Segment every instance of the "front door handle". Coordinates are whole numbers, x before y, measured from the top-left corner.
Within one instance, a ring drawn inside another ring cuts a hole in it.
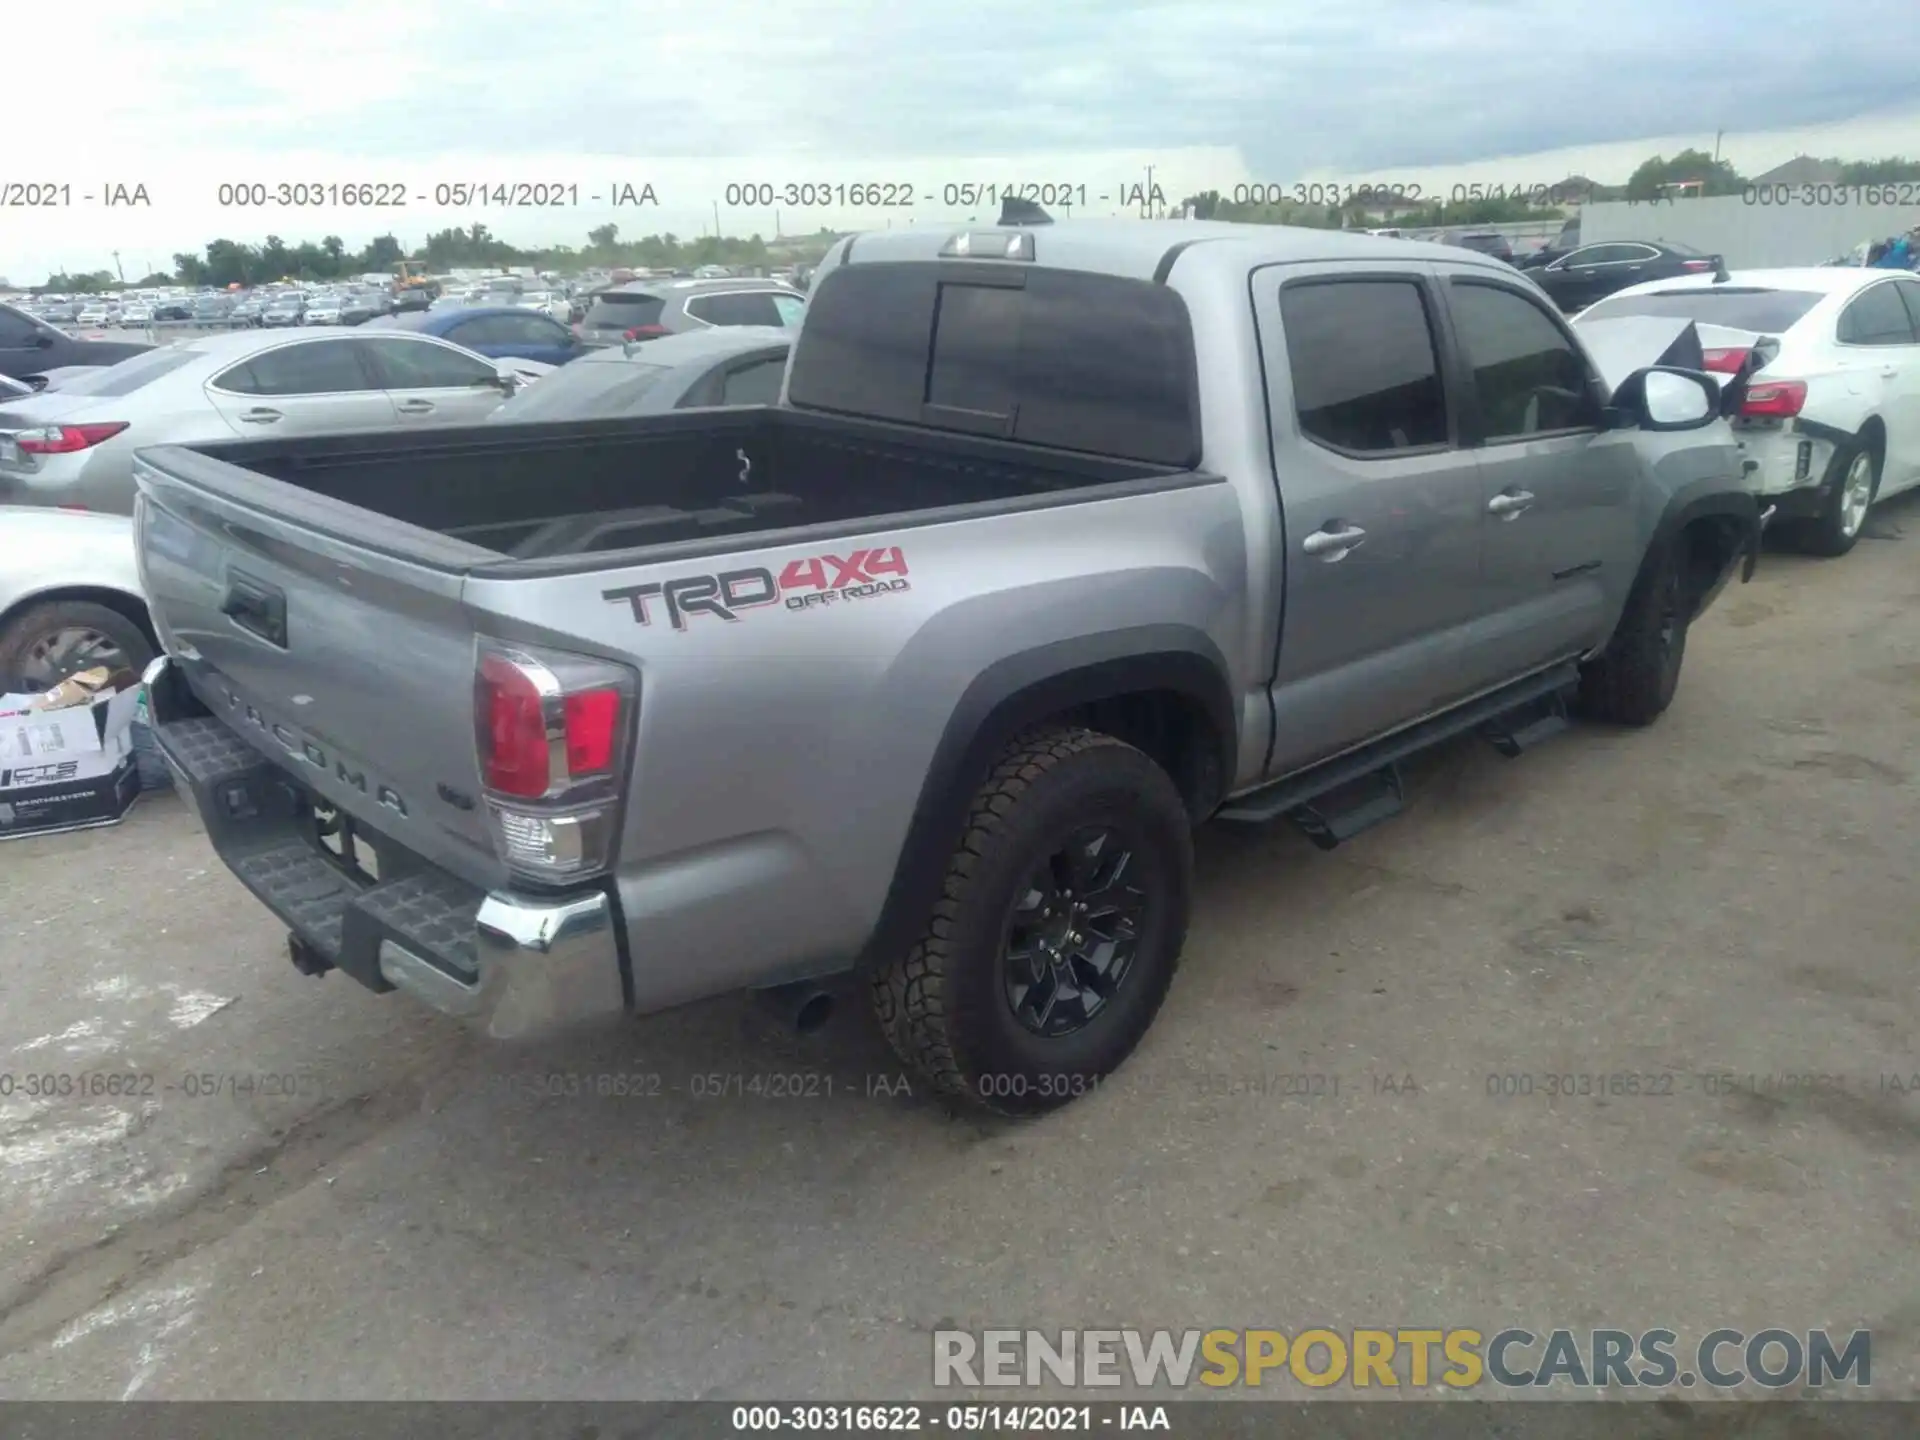
[[[418,415],[431,413],[435,408],[431,401],[419,400],[410,400],[401,403],[396,407],[399,413],[410,415]]]
[[[1364,541],[1365,530],[1355,527],[1337,529],[1323,529],[1307,536],[1303,543],[1304,553],[1331,563],[1339,561]]]
[[[1487,506],[1489,512],[1509,521],[1515,519],[1534,503],[1535,497],[1531,492],[1521,491],[1507,491],[1492,497]]]
[[[238,417],[242,423],[257,424],[274,424],[283,418],[282,412],[264,407],[255,407],[244,412]]]

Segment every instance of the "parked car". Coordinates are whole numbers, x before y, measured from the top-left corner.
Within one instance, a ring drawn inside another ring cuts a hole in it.
[[[1514,258],[1510,243],[1504,234],[1494,231],[1451,231],[1442,236],[1442,243],[1459,248],[1468,249],[1510,263]]]
[[[1581,225],[1578,215],[1566,219],[1557,235],[1545,245],[1516,258],[1514,262],[1519,269],[1532,269],[1547,265],[1580,248]]]
[[[407,429],[478,423],[523,382],[499,367],[534,362],[495,362],[434,337],[360,329],[348,334],[241,330],[208,334],[155,350],[42,393],[0,406],[0,503],[76,506],[118,514],[131,511],[133,452],[142,445],[286,434],[313,435],[382,427]]]
[[[1443,738],[1479,731],[1515,754],[1564,726],[1568,700],[1611,722],[1650,724],[1674,698],[1691,621],[1756,554],[1759,518],[1711,380],[1697,371],[1640,369],[1608,393],[1569,326],[1512,268],[1462,250],[1283,227],[1083,220],[1031,232],[892,229],[838,244],[823,266],[776,405],[401,436],[142,449],[138,529],[142,574],[160,631],[182,641],[149,671],[156,737],[226,864],[289,927],[295,968],[400,991],[508,1034],[753,986],[802,1029],[832,1006],[826,976],[859,973],[890,1043],[934,1092],[993,1111],[1034,1114],[1087,1091],[1132,1052],[1166,998],[1189,923],[1196,823],[1290,818],[1331,847],[1399,808],[1402,758]],[[320,849],[313,814],[338,814],[346,859]]]
[[[0,506],[0,692],[43,691],[76,672],[96,665],[141,670],[160,650],[140,591],[130,521],[126,517]]]
[[[146,344],[128,341],[95,341],[76,338],[14,306],[0,302],[0,375],[19,376],[42,373],[55,368],[85,365],[107,365],[154,348]]]
[[[1634,315],[1680,316],[1693,320],[1702,336],[1707,368],[1725,380],[1738,375],[1745,382],[1735,433],[1758,468],[1754,476],[1763,504],[1776,506],[1775,528],[1811,553],[1837,557],[1854,547],[1872,504],[1920,485],[1920,277],[1897,271],[1811,266],[1727,272],[1725,281],[1701,273],[1635,285],[1582,312],[1577,325]]]
[[[320,296],[309,301],[304,312],[302,324],[316,326],[342,324],[345,302],[339,296]]]
[[[489,423],[530,423],[657,413],[668,410],[719,405],[773,404],[778,400],[794,332],[766,327],[714,327],[643,342],[592,350],[534,388],[511,398],[488,417]]]
[[[268,302],[262,310],[259,323],[262,328],[276,328],[297,327],[303,323],[306,310],[306,302],[302,296],[293,294],[279,296]]]
[[[239,300],[233,305],[228,317],[230,323],[239,326],[255,327],[259,326],[268,303],[267,297],[259,296],[248,296]]]
[[[1724,263],[1719,255],[1707,255],[1682,244],[1666,242],[1602,242],[1577,249],[1544,265],[1525,271],[1563,311],[1573,313],[1630,285],[1688,275],[1710,275],[1724,271]]]
[[[450,311],[428,311],[387,317],[374,323],[374,330],[395,330],[440,337],[492,358],[521,358],[559,366],[585,353],[586,346],[567,327],[545,315],[512,305],[460,307]]]
[[[234,304],[226,297],[221,295],[197,297],[192,303],[190,318],[194,324],[204,326],[224,326],[230,321]]]
[[[571,311],[570,302],[563,296],[550,290],[522,290],[512,303],[522,308],[543,314],[562,323],[568,323]]]
[[[339,323],[348,326],[359,325],[387,315],[388,305],[378,297],[362,293],[350,296],[342,301],[339,313]]]
[[[80,310],[75,323],[82,327],[104,328],[115,324],[118,318],[116,309],[104,302],[95,302],[87,305]]]
[[[150,326],[154,321],[154,310],[147,302],[137,302],[126,305],[120,313],[120,324],[126,328]]]
[[[192,319],[192,307],[189,301],[178,298],[169,298],[157,302],[154,308],[156,321],[186,321]]]
[[[629,339],[647,339],[709,326],[744,325],[781,327],[797,324],[805,308],[806,296],[764,280],[688,280],[682,281],[635,281],[599,293],[579,327],[580,336],[589,346],[618,345]]]

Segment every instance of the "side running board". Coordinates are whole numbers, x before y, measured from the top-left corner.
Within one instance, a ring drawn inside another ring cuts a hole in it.
[[[1319,848],[1330,849],[1401,811],[1404,791],[1399,762],[1440,742],[1476,730],[1504,755],[1516,756],[1568,727],[1567,693],[1578,683],[1578,663],[1569,662],[1502,687],[1467,703],[1229,801],[1213,818],[1237,824],[1264,824],[1283,817],[1296,823]]]

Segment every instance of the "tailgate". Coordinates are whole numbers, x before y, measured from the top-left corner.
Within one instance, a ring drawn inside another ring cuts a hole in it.
[[[465,565],[499,557],[174,446],[137,452],[136,546],[142,581],[160,636],[198,698],[246,740],[355,821],[480,887],[504,880],[483,815],[473,716],[474,632],[461,601]]]

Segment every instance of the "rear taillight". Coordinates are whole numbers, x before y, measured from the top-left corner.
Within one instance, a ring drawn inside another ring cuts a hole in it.
[[[511,871],[538,880],[572,880],[599,873],[612,864],[623,792],[624,765],[635,715],[637,680],[627,667],[590,658],[481,642],[477,653],[474,704],[478,763],[498,852]]]
[[[1706,371],[1725,374],[1737,374],[1752,352],[1748,347],[1712,348],[1703,350],[1703,364]]]
[[[67,454],[86,450],[124,431],[128,426],[126,422],[103,422],[91,424],[45,427],[14,432],[14,439],[21,453],[39,455]]]
[[[1711,260],[1701,259],[1687,260],[1682,263],[1683,271],[1689,273],[1703,273],[1714,269],[1714,264]]]
[[[1807,395],[1806,382],[1794,380],[1781,380],[1756,383],[1750,386],[1741,406],[1741,416],[1751,418],[1786,418],[1796,416],[1802,411]]]
[[[623,339],[629,341],[640,341],[663,337],[669,333],[666,327],[656,324],[650,324],[630,328],[623,333]]]

